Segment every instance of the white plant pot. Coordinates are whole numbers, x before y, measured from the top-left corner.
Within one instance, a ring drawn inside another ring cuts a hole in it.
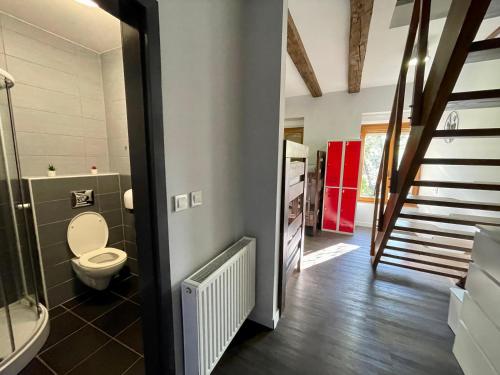
[[[91,168],[90,173],[94,175],[98,174],[98,169],[92,169]]]
[[[48,170],[47,173],[48,177],[55,177],[56,175],[56,171],[50,170]]]

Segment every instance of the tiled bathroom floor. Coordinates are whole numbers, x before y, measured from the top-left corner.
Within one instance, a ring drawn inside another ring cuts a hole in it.
[[[101,292],[95,292],[73,299],[54,308],[49,311],[50,325],[50,336],[36,358],[19,374],[23,375],[84,374],[129,375],[144,374],[144,364],[137,276],[132,276],[111,286],[109,290]]]

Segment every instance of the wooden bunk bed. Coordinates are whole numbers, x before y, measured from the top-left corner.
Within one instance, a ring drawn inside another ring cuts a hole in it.
[[[317,152],[316,165],[315,170],[311,172],[308,172],[308,177],[307,179],[308,183],[306,205],[305,210],[306,208],[306,226],[307,234],[314,236],[321,225],[322,203],[325,171],[326,153],[327,152],[318,150]]]

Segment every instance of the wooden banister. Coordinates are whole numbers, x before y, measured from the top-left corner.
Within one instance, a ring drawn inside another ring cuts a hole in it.
[[[427,150],[467,56],[470,47],[489,6],[490,0],[479,1],[467,0],[453,0],[427,81],[424,88],[424,67],[417,67],[413,97],[412,114],[412,127],[403,157],[397,169],[397,179],[391,189],[391,194],[385,207],[385,198],[376,204],[375,213],[379,213],[378,233],[373,232],[372,245],[372,265],[376,269],[393,228]],[[427,40],[430,6],[430,0],[415,0],[408,38],[402,65],[396,94],[401,94],[401,87],[406,81],[407,62],[409,61],[408,48],[411,43],[410,52],[413,47],[416,30],[419,24],[418,51],[418,57],[421,65],[427,53]],[[379,184],[384,188],[386,177],[385,160],[390,146],[384,145],[384,156],[381,162],[381,180]],[[391,113],[391,119],[397,123],[397,115],[394,111],[402,111],[403,104],[398,102]],[[392,137],[393,132],[397,132],[391,123],[387,136]],[[384,198],[384,190],[379,192]],[[394,148],[398,142],[393,142]]]

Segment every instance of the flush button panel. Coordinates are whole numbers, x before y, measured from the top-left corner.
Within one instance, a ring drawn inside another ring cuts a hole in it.
[[[94,191],[92,190],[80,190],[76,191],[72,191],[71,194],[71,200],[72,208],[78,208],[82,207],[93,206],[95,201],[94,198]]]

